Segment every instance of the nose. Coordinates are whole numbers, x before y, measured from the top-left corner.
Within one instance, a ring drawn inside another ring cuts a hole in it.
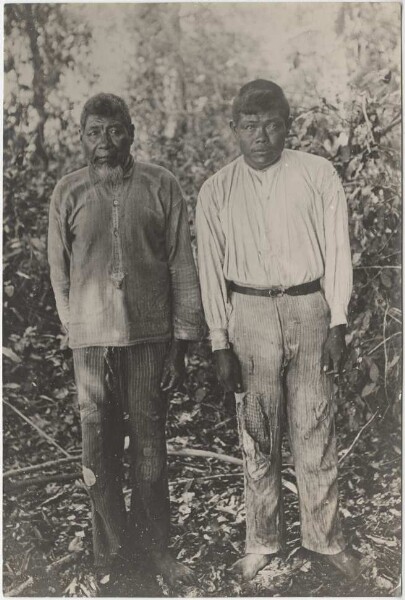
[[[269,139],[267,130],[265,126],[262,126],[257,129],[256,141],[264,142],[268,142]]]
[[[111,139],[109,133],[107,129],[106,129],[101,132],[100,140],[100,144],[99,145],[104,148],[108,148],[111,144]]]

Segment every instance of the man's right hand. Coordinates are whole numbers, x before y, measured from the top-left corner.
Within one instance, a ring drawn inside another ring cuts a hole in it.
[[[223,349],[221,350],[217,350],[213,352],[217,375],[220,383],[227,392],[242,392],[242,380],[240,364],[238,359],[232,349]]]

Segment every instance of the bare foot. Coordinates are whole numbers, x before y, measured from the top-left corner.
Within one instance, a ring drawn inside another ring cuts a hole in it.
[[[359,560],[350,550],[346,549],[337,554],[333,555],[321,555],[329,564],[331,564],[345,576],[349,581],[353,582],[358,579],[361,574],[362,570],[361,564]]]
[[[195,575],[192,569],[182,564],[173,558],[169,551],[163,551],[165,552],[153,553],[151,556],[156,572],[162,576],[169,586],[174,586],[178,584],[192,585],[196,579]]]
[[[249,581],[255,577],[257,573],[267,565],[270,561],[272,555],[268,555],[248,553],[243,557],[235,562],[230,569],[231,573],[239,577],[244,581]]]

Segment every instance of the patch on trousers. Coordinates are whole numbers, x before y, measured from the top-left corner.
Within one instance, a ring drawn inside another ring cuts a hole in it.
[[[93,471],[84,465],[82,468],[84,482],[85,482],[86,486],[91,487],[95,485],[96,481],[96,477]]]
[[[259,394],[249,394],[235,394],[236,399],[239,429],[243,454],[244,454],[247,473],[254,480],[259,480],[268,472],[271,462],[272,437],[267,415],[265,414],[261,404],[261,398]]]
[[[333,396],[334,392],[334,385],[332,380],[327,374],[323,374],[322,378],[323,386],[323,398],[322,396],[319,403],[314,409],[315,415],[318,425],[327,419],[330,418],[334,400]]]

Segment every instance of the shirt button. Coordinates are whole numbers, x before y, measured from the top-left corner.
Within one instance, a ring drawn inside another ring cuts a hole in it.
[[[119,203],[118,200],[114,200],[113,203],[114,206],[118,206]]]
[[[119,234],[118,229],[114,229],[114,236],[117,237],[118,237],[118,232]]]

